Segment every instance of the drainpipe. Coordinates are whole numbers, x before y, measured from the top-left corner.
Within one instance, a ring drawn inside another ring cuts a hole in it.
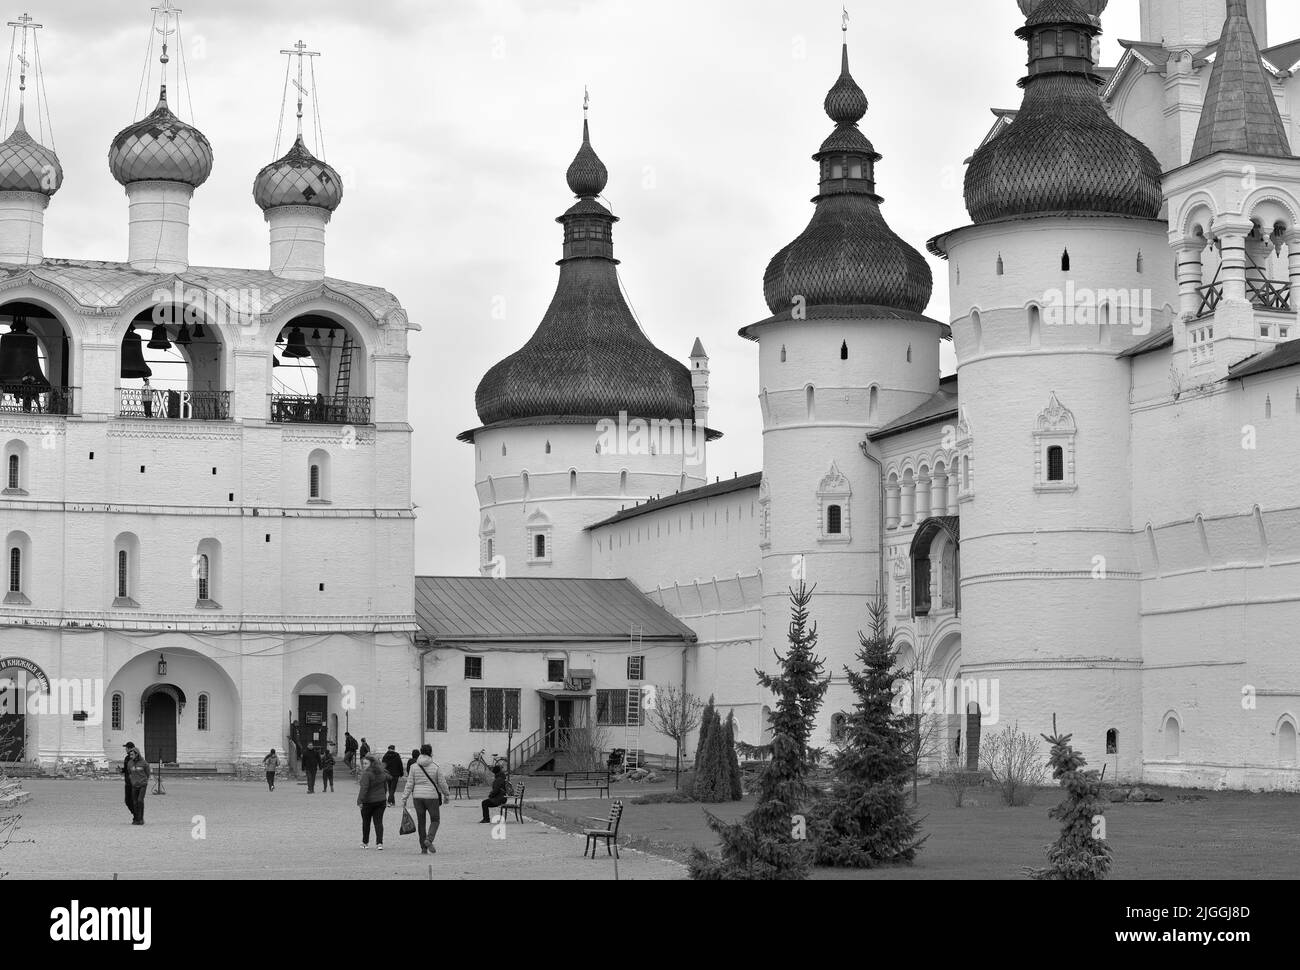
[[[878,474],[878,501],[879,519],[878,526],[879,550],[878,595],[885,596],[885,543],[884,539],[885,525],[885,483],[882,461],[871,454],[868,449],[868,442],[865,438],[860,444],[860,448],[865,458],[877,466]]]
[[[417,633],[412,640],[418,652],[417,661],[419,684],[419,690],[417,706],[417,721],[418,725],[417,736],[423,746],[425,732],[424,709],[427,702],[425,684],[425,659],[434,647],[429,641],[427,635]]]

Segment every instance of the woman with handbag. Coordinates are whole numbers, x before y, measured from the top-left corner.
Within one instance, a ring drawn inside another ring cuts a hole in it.
[[[414,797],[419,840],[422,854],[436,851],[433,843],[440,824],[440,806],[445,798],[449,798],[451,793],[439,766],[432,758],[432,746],[426,743],[421,747],[419,756],[409,772],[402,803],[403,812],[407,812],[407,803]],[[426,834],[426,814],[428,818],[427,839]]]
[[[360,775],[357,802],[361,812],[363,835],[362,849],[368,848],[372,820],[375,829],[377,850],[383,850],[383,818],[387,803],[387,794],[389,774],[384,768],[378,757],[363,759],[364,769]]]

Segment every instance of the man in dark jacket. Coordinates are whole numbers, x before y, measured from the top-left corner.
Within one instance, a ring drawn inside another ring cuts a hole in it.
[[[358,744],[355,738],[349,732],[345,732],[344,759],[345,763],[348,767],[350,772],[355,773]]]
[[[387,786],[387,803],[390,807],[395,804],[395,793],[398,782],[404,775],[403,764],[401,757],[395,750],[395,745],[390,745],[382,760],[383,765],[389,776]]]
[[[144,805],[150,773],[149,765],[132,742],[127,742],[124,746],[126,750],[126,757],[124,762],[123,771],[130,789],[130,800],[133,816],[132,825],[144,825]]]
[[[503,806],[507,803],[509,794],[511,790],[511,786],[500,764],[494,764],[492,768],[493,779],[489,797],[481,802],[483,817],[480,823],[490,823],[489,813],[490,809]]]
[[[308,747],[303,751],[301,761],[307,780],[308,793],[314,793],[314,788],[317,772],[320,765],[320,759],[319,755],[314,747]]]

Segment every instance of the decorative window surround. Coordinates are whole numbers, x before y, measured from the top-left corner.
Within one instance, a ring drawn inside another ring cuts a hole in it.
[[[758,501],[759,511],[760,540],[759,545],[761,549],[769,549],[771,545],[771,494],[769,482],[764,478],[760,484]]]
[[[1077,427],[1073,414],[1063,406],[1053,390],[1048,405],[1037,417],[1033,434],[1034,450],[1034,491],[1039,492],[1072,492],[1077,489],[1075,459],[1075,442]],[[1064,481],[1049,481],[1048,460],[1048,449],[1055,446],[1062,447],[1064,459]]]
[[[973,453],[973,432],[966,409],[963,405],[960,418],[956,427],[956,442],[957,456],[955,464],[955,471],[958,505],[970,501],[974,498],[975,482],[975,459]]]
[[[552,525],[548,517],[539,510],[529,517],[526,526],[528,546],[528,562],[533,563],[550,563],[553,559],[553,546]],[[544,537],[544,555],[537,556],[537,539],[539,535]]]
[[[820,543],[847,543],[851,541],[851,487],[849,482],[833,461],[827,475],[821,480],[818,491],[818,534]],[[828,507],[835,505],[841,508],[840,523],[841,532],[833,534],[828,531]]]

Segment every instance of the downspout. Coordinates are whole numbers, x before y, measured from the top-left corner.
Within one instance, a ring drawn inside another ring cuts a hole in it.
[[[425,708],[427,704],[425,677],[425,659],[434,648],[425,634],[417,633],[412,640],[418,652],[417,661],[419,684],[419,690],[417,706],[417,736],[423,746],[425,733]]]
[[[868,449],[868,440],[864,439],[860,444],[860,448],[865,458],[877,466],[878,474],[878,530],[879,548],[878,595],[885,598],[885,543],[884,539],[885,525],[885,482],[882,461],[871,454]]]

